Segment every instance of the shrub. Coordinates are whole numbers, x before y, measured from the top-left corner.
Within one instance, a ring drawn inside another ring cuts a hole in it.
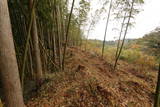
[[[128,48],[123,48],[122,52],[119,58],[121,60],[123,60],[129,63],[131,63],[137,65],[138,69],[139,70],[156,69],[157,69],[157,65],[156,62],[157,64],[155,57],[144,53],[141,50],[141,45],[133,44],[133,45],[126,47]],[[116,51],[117,48],[113,46],[106,46],[104,50],[104,59],[105,59],[109,62],[114,64],[115,59],[115,55]],[[102,51],[102,47],[99,46],[103,44],[97,44],[94,42],[90,42],[89,40],[88,45],[88,50],[92,51],[99,55],[103,54],[101,53]]]
[[[151,56],[148,55],[143,53],[144,52],[129,49],[128,50],[124,50],[121,56],[120,57],[121,60],[124,60],[130,63],[133,63],[138,65],[139,67],[140,65],[141,70],[147,69],[150,68],[152,69],[156,67],[156,61],[155,57]]]
[[[135,63],[137,59],[139,59],[141,57],[141,53],[137,51],[129,49],[128,50],[124,50],[121,55],[120,58],[121,59],[126,61],[130,63]]]
[[[114,47],[107,47],[104,52],[104,56],[106,56],[106,59],[109,60],[111,61],[109,62],[113,62],[115,60],[115,56],[116,48]]]

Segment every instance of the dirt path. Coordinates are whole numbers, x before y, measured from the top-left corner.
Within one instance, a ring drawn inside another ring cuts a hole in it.
[[[93,54],[82,51],[76,48],[72,48],[71,50],[74,54],[76,52],[75,58],[72,58],[79,60],[79,64],[85,66],[86,68],[83,72],[87,73],[90,76],[95,77],[98,82],[100,87],[104,90],[109,93],[111,93],[111,97],[113,97],[113,98],[109,100],[113,100],[113,104],[118,106],[118,107],[122,106],[123,107],[152,107],[153,101],[153,96],[155,84],[156,82],[154,77],[151,78],[152,84],[144,78],[141,78],[131,71],[127,70],[120,70],[113,72],[111,69],[111,65],[100,57]]]
[[[130,71],[129,69],[125,69],[119,70],[115,72],[112,71],[112,65],[107,62],[96,54],[82,51],[82,50],[75,48],[68,49],[67,63],[66,61],[68,72],[59,72],[55,74],[50,75],[50,82],[41,87],[40,91],[38,96],[27,102],[28,107],[152,107],[153,101],[153,95],[155,84],[155,77],[150,78],[150,82],[145,79],[147,78],[142,78],[134,72]]]

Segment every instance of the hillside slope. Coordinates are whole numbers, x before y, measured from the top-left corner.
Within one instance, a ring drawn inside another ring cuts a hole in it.
[[[110,64],[99,56],[93,53],[85,52],[77,48],[69,48],[67,54],[67,71],[63,72],[56,72],[52,74],[49,74],[45,84],[42,86],[38,92],[38,96],[35,97],[27,101],[27,106],[30,107],[151,107],[153,104],[154,91],[156,82],[156,71],[147,71],[151,73],[144,75],[145,73],[138,72],[133,69],[126,64],[123,69],[112,72],[112,65]]]

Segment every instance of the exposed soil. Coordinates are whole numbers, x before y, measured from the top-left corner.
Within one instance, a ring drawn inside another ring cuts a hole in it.
[[[122,68],[115,71],[112,70],[112,65],[105,60],[100,57],[97,54],[83,51],[80,49],[72,47],[68,49],[67,53],[66,72],[56,72],[52,74],[47,74],[47,81],[38,91],[38,95],[26,102],[27,107],[153,107],[153,102],[154,92],[156,81],[156,72],[151,70],[152,71],[147,71],[148,73],[141,72],[134,70],[134,66],[130,66],[127,64]]]

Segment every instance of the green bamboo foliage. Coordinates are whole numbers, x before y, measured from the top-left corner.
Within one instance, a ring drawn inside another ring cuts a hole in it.
[[[38,81],[40,80],[39,85],[43,82],[43,80],[48,73],[52,73],[58,71],[62,71],[65,65],[64,66],[66,52],[66,48],[69,46],[80,46],[80,42],[82,38],[83,33],[81,28],[86,20],[87,14],[89,10],[89,3],[84,0],[81,1],[81,8],[79,11],[83,10],[83,14],[81,11],[78,17],[74,15],[74,9],[72,6],[72,13],[69,9],[68,2],[70,1],[64,0],[44,0],[38,1],[34,0],[33,4],[29,6],[30,0],[26,0],[22,1],[18,0],[16,1],[8,1],[11,20],[12,27],[13,31],[14,41],[16,48],[16,52],[20,74],[21,84],[24,91],[25,89],[24,87],[26,83],[27,85],[27,80]],[[37,35],[38,45],[36,46],[39,51],[40,55],[39,56],[39,61],[35,62],[36,60],[34,55],[36,54],[35,51],[35,43],[33,35],[33,24],[37,24],[35,26]],[[38,66],[40,66],[40,70],[36,70],[37,62],[39,63]],[[40,75],[36,73],[40,71]],[[40,76],[40,79],[38,79],[38,76]],[[82,16],[83,18],[85,20],[82,20]]]
[[[120,3],[119,0],[116,0],[119,2],[120,6],[122,6],[117,15],[116,19],[121,19],[121,17],[123,18],[122,26],[121,27],[120,34],[117,46],[116,54],[115,58],[114,69],[115,70],[120,56],[123,48],[124,44],[128,29],[130,29],[128,28],[134,24],[132,23],[131,22],[131,21],[138,12],[139,14],[139,10],[136,9],[136,6],[140,4],[143,4],[143,0],[134,0],[130,1],[132,2],[128,1],[123,2],[120,0]],[[120,45],[121,39],[120,41],[123,32],[123,28],[124,30],[125,28],[123,36],[122,42]],[[120,13],[122,13],[123,11],[124,15],[125,16],[121,16],[120,17]],[[126,19],[126,23],[125,21]]]

